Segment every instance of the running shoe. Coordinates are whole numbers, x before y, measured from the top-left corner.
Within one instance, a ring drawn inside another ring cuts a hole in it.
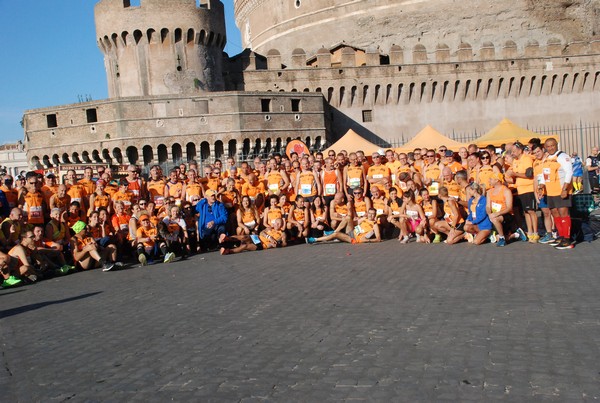
[[[465,233],[464,238],[467,242],[472,243],[474,242],[474,238],[473,234],[469,233]]]
[[[328,236],[334,233],[336,231],[331,230],[329,231],[324,231],[324,235],[327,236]]]
[[[138,257],[138,261],[140,262],[141,266],[146,266],[148,264],[146,256],[144,254],[140,254]]]
[[[164,263],[169,263],[173,261],[175,257],[175,254],[172,252],[167,252],[167,253],[164,258]]]
[[[21,284],[22,282],[22,280],[16,277],[11,275],[9,278],[4,280],[1,286],[4,288],[7,288],[17,286]]]
[[[560,238],[553,239],[552,242],[549,243],[550,246],[554,246],[554,247],[561,243],[563,239],[562,237],[558,237]]]
[[[306,238],[305,239],[306,243],[309,244],[313,244],[317,242],[316,239],[317,238],[312,237],[308,237]]]
[[[497,247],[502,247],[506,246],[506,241],[504,237],[499,237],[498,241],[497,242]]]
[[[563,238],[560,243],[555,246],[555,249],[563,250],[564,249],[570,249],[574,248],[574,245],[569,239]]]
[[[124,263],[122,262],[118,261],[114,263],[117,268],[121,268],[124,267]]]
[[[489,237],[490,242],[492,243],[496,243],[497,241],[498,240],[495,232],[492,232]]]
[[[71,270],[71,266],[65,265],[62,266],[62,267],[58,269],[58,271],[61,275],[65,275],[69,273]]]
[[[538,240],[538,243],[544,244],[548,244],[552,242],[554,239],[551,234],[552,233],[546,233],[543,237]]]
[[[107,262],[103,264],[102,269],[103,272],[107,272],[111,270],[115,267],[115,263],[111,262]]]
[[[539,235],[536,233],[528,235],[528,241],[531,243],[538,243],[540,239]]]
[[[407,244],[409,242],[409,238],[408,236],[404,236],[400,241],[401,244]]]
[[[436,234],[434,238],[433,243],[441,243],[442,239],[441,235],[440,234]]]
[[[519,236],[520,241],[527,242],[528,240],[527,236],[524,231],[520,228],[517,228],[516,232]]]

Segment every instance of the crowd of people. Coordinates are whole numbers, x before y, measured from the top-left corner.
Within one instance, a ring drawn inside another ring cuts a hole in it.
[[[411,242],[456,244],[464,241],[479,245],[490,241],[501,248],[512,240],[549,244],[560,250],[572,249],[570,208],[573,193],[581,191],[582,162],[559,150],[557,141],[551,138],[543,142],[534,138],[524,145],[518,142],[480,149],[474,144],[453,151],[442,145],[435,149],[418,148],[406,153],[389,150],[367,156],[361,151],[340,150],[301,156],[273,154],[270,158],[238,163],[231,157],[200,168],[195,161],[181,165],[164,174],[159,165],[151,166],[148,178],[142,178],[140,167],[130,164],[125,175],[117,178],[110,167],[85,168],[82,179],[71,169],[60,179],[52,173],[29,172],[17,179],[5,174],[0,189],[0,270],[5,288],[77,271],[99,268],[107,272],[133,261],[142,265],[184,259],[193,254],[219,250],[222,255],[281,247],[296,243],[343,242],[355,244],[397,239],[401,245]],[[598,176],[598,157],[589,157],[584,166],[590,176]],[[540,210],[543,224],[538,228]]]

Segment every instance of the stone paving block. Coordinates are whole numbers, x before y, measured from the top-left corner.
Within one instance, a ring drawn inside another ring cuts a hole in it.
[[[0,376],[1,395],[13,401],[36,401],[45,398],[97,401],[254,401],[438,401],[541,400],[560,401],[598,398],[599,319],[598,280],[595,268],[600,255],[596,244],[578,245],[574,251],[558,251],[538,245],[513,244],[501,251],[489,244],[480,247],[437,245],[400,249],[391,241],[376,245],[302,245],[273,251],[227,256],[207,254],[179,263],[105,273],[96,271],[79,273],[16,290],[0,290],[0,334],[2,358],[11,375]],[[536,251],[536,265],[524,264]],[[62,373],[73,374],[66,383]]]

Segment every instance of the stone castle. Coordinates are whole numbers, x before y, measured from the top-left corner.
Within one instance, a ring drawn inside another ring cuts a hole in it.
[[[593,119],[597,116],[600,85],[600,49],[597,0],[548,1],[518,0],[499,2],[436,0],[286,0],[234,0],[237,21],[246,50],[232,58],[222,53],[226,41],[223,5],[219,0],[144,0],[136,7],[127,0],[101,0],[95,8],[98,45],[104,56],[110,99],[27,111],[24,120],[28,157],[33,165],[47,167],[62,163],[130,163],[147,164],[196,159],[209,160],[229,156],[244,158],[282,150],[290,139],[301,138],[313,149],[344,134],[350,128],[372,141],[387,144],[402,136],[407,139],[429,123],[444,133],[492,127],[505,116],[532,127]]]

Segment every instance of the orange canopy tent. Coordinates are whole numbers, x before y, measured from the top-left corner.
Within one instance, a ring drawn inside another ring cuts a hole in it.
[[[330,149],[338,153],[342,150],[346,150],[348,153],[355,152],[360,150],[364,151],[365,155],[369,155],[381,149],[381,147],[368,141],[358,134],[351,129],[349,129],[348,132],[332,145],[323,152],[326,156]]]
[[[416,136],[402,146],[395,149],[396,152],[405,152],[403,153],[411,152],[416,148],[426,148],[435,150],[441,146],[446,146],[448,150],[451,150],[457,152],[459,148],[464,146],[463,144],[449,138],[438,131],[429,125],[428,125],[420,131]]]
[[[518,141],[526,145],[531,138],[540,138],[542,142],[549,138],[554,138],[558,141],[560,141],[558,134],[554,135],[544,135],[528,130],[517,125],[508,119],[504,118],[499,124],[490,130],[490,131],[474,141],[474,144],[481,148],[491,144],[495,146],[499,146],[506,143]]]

